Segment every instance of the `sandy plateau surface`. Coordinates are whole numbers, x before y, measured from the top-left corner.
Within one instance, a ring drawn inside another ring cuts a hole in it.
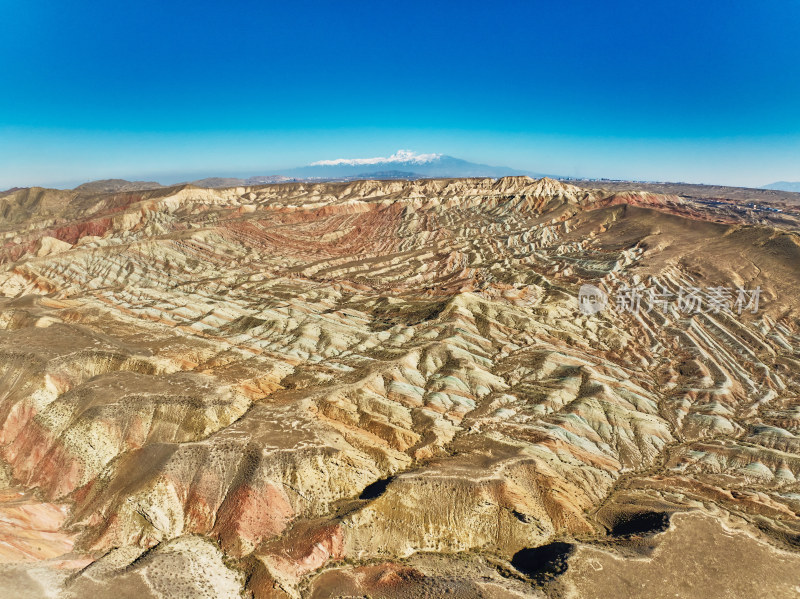
[[[179,187],[116,192],[21,189],[0,198],[0,597],[73,599],[232,598],[272,599],[403,598],[798,597],[800,589],[800,214],[787,202],[780,209],[644,191],[580,188],[548,179],[511,178],[268,185],[222,189]],[[722,287],[760,290],[760,305],[728,309],[687,311],[665,297]],[[590,283],[610,297],[608,308],[590,315],[579,309],[579,289]],[[626,288],[658,289],[660,298],[641,292],[635,312],[616,305]]]

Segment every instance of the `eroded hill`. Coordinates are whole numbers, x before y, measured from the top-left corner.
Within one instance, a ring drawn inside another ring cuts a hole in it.
[[[774,597],[791,596],[800,534],[800,441],[799,216],[789,208],[777,215],[650,192],[585,190],[547,179],[512,178],[273,185],[212,190],[182,187],[110,194],[28,189],[0,197],[0,455],[6,467],[0,497],[0,586],[24,596],[130,597],[440,597],[534,597],[564,593],[586,598],[601,591],[594,565],[631,584],[670,585],[670,566],[692,543],[685,523],[698,522],[696,543],[728,542],[739,553],[782,564],[761,587]],[[634,312],[612,299],[637,285],[678,296],[686,289],[760,289],[759,309],[703,310],[690,313],[643,293]],[[695,577],[714,567],[724,593],[751,592],[753,571],[735,559],[703,566],[702,555]],[[582,284],[598,285],[611,299],[607,309],[592,315],[579,310],[578,291]]]

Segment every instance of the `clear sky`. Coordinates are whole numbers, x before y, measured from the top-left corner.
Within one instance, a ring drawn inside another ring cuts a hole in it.
[[[759,185],[778,180],[800,181],[800,0],[652,1],[372,1],[91,1],[0,0],[0,189],[17,185],[74,184],[101,177],[147,178],[165,181],[193,172],[199,176],[256,175],[331,158],[385,156],[403,148],[558,175]]]

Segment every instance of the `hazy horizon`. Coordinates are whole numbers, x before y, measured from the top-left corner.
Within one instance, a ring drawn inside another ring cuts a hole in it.
[[[58,189],[72,189],[86,183],[97,181],[115,179],[152,182],[167,186],[210,178],[238,178],[245,179],[250,177],[282,175],[281,169],[267,168],[241,169],[239,166],[228,169],[184,170],[180,171],[170,170],[121,174],[109,171],[103,175],[73,179],[54,180],[46,182],[0,186],[0,191],[17,187],[38,187]],[[559,173],[543,173],[542,175],[566,180],[573,179],[596,180],[605,179],[649,183],[663,182],[738,187],[760,188],[779,181],[778,179],[750,185],[716,181],[653,178],[615,177],[603,174],[567,175]],[[488,164],[495,167],[510,166],[506,164],[496,164],[489,161],[477,159],[477,163]],[[296,165],[283,169],[287,170],[307,165]],[[525,170],[525,167],[510,167]]]

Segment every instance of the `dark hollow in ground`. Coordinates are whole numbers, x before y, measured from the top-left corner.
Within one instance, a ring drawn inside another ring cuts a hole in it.
[[[614,523],[610,531],[613,536],[649,535],[662,532],[668,529],[670,521],[670,514],[663,512],[648,511],[635,514],[627,515],[622,517]]]
[[[380,497],[385,491],[388,485],[393,480],[392,476],[387,478],[378,480],[368,485],[364,488],[359,496],[359,499],[366,500],[371,500]]]
[[[543,579],[558,575],[566,571],[567,567],[567,559],[575,549],[572,544],[561,542],[555,542],[539,547],[522,549],[513,556],[511,564],[516,570],[532,578]]]

